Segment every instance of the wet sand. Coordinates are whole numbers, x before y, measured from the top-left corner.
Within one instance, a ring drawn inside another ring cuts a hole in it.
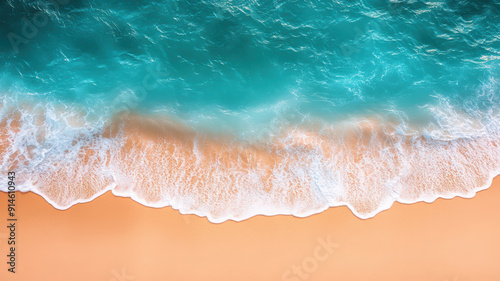
[[[6,258],[7,250],[5,225],[0,232],[0,252],[3,260],[0,272],[0,280],[181,280],[385,280],[424,280],[429,281],[500,280],[500,203],[500,178],[496,177],[491,188],[480,192],[473,198],[439,199],[432,203],[419,203],[408,205],[395,203],[392,208],[366,220],[358,219],[345,207],[331,208],[324,212],[305,218],[298,218],[290,216],[256,217],[240,222],[231,221],[215,224],[194,215],[183,215],[170,208],[155,209],[141,205],[128,198],[115,197],[109,192],[91,202],[76,205],[63,212],[54,208],[34,193],[17,194],[17,262],[15,275],[7,272]],[[1,221],[6,225],[7,193],[0,193]]]

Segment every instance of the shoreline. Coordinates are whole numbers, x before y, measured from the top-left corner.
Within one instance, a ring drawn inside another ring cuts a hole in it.
[[[346,206],[357,216],[364,219],[370,218],[389,208],[396,202],[408,204],[434,201],[438,198],[471,197],[491,184],[493,177],[499,174],[499,141],[495,132],[490,136],[441,142],[426,139],[422,136],[405,136],[386,130],[386,125],[373,120],[366,120],[355,126],[331,131],[303,128],[291,129],[269,143],[253,144],[237,141],[229,136],[200,135],[183,124],[159,117],[130,114],[124,117],[117,116],[100,134],[87,136],[74,135],[74,139],[65,140],[66,145],[72,140],[77,146],[66,146],[53,154],[43,154],[36,158],[16,152],[8,159],[14,159],[3,168],[15,169],[24,177],[20,182],[22,191],[31,191],[40,195],[55,208],[66,209],[77,204],[90,201],[111,190],[115,196],[128,197],[143,205],[159,208],[170,206],[184,214],[196,214],[218,223],[228,220],[241,221],[257,215],[292,215],[305,218],[333,207]],[[14,142],[5,135],[0,135],[6,149],[14,149]],[[28,163],[18,170],[13,164]],[[29,163],[39,163],[32,168]]]
[[[479,280],[492,281],[500,279],[500,269],[495,265],[500,256],[500,203],[500,177],[496,177],[491,187],[478,193],[474,198],[437,199],[434,203],[421,202],[413,204],[398,203],[374,217],[364,220],[357,217],[345,206],[330,208],[323,212],[304,218],[298,218],[290,215],[258,216],[239,222],[232,221],[216,224],[195,215],[184,215],[169,207],[158,209],[141,205],[129,198],[117,197],[108,192],[90,202],[76,205],[64,211],[55,209],[40,196],[33,193],[19,193],[17,210],[19,219],[18,248],[19,271],[12,277],[2,270],[0,276],[6,276],[13,280],[57,279],[66,280],[120,280],[118,276],[124,273],[129,280],[294,280],[322,281],[327,280],[426,280],[430,281]],[[1,206],[7,201],[6,193],[0,192]],[[325,250],[319,250],[317,258],[314,253],[323,245],[331,245]],[[0,243],[0,254],[6,251],[5,243]],[[309,277],[302,279],[294,269]]]
[[[61,211],[67,210],[77,205],[89,203],[102,196],[110,192],[113,196],[121,198],[127,198],[142,206],[156,209],[171,208],[183,215],[194,215],[200,218],[204,218],[212,223],[217,224],[223,223],[227,221],[240,222],[259,216],[264,216],[268,217],[284,215],[299,218],[305,218],[319,214],[333,208],[345,207],[349,209],[355,217],[363,220],[367,220],[373,218],[381,213],[391,209],[392,206],[397,203],[405,205],[410,205],[420,203],[426,203],[430,204],[440,199],[444,199],[448,200],[456,198],[471,199],[475,197],[479,192],[484,191],[492,187],[494,180],[498,178],[500,182],[500,175],[497,173],[492,173],[489,183],[475,190],[469,194],[456,194],[448,196],[436,195],[431,197],[431,199],[421,199],[413,201],[405,201],[395,200],[385,208],[381,208],[375,213],[370,216],[360,216],[347,204],[338,205],[334,206],[330,206],[322,210],[303,215],[298,215],[291,213],[259,214],[255,214],[248,217],[239,219],[229,218],[222,221],[214,221],[210,219],[209,215],[205,214],[199,214],[195,212],[182,212],[181,209],[171,205],[148,205],[133,195],[119,194],[114,192],[114,187],[116,187],[116,183],[111,184],[111,185],[88,199],[81,199],[68,206],[64,207],[57,206],[57,204],[43,194],[36,192],[36,189],[25,188],[19,191],[23,193],[32,193],[41,197],[50,205],[54,208]]]

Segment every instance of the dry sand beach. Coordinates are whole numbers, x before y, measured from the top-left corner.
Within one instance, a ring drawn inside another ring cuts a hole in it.
[[[139,280],[294,280],[425,280],[429,281],[500,280],[500,203],[500,178],[496,177],[489,189],[478,192],[474,198],[439,199],[432,203],[401,204],[396,202],[393,207],[367,220],[358,219],[345,207],[337,207],[306,218],[287,216],[257,216],[241,222],[228,221],[220,224],[215,224],[194,215],[183,215],[169,207],[158,209],[146,207],[128,198],[115,197],[109,192],[88,203],[78,204],[64,211],[57,210],[39,196],[30,192],[17,195],[17,273],[10,274],[5,263],[7,247],[5,226],[0,233],[0,249],[4,262],[0,274],[1,280]],[[1,210],[7,209],[7,193],[0,193]],[[6,211],[2,213],[2,221],[6,222]]]

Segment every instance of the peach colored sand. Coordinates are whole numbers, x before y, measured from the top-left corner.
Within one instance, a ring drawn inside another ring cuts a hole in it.
[[[54,208],[37,195],[31,193],[17,194],[17,274],[7,273],[6,257],[7,251],[6,235],[7,193],[0,193],[1,211],[0,250],[2,261],[0,280],[71,280],[136,281],[157,280],[240,280],[329,280],[422,280],[431,281],[500,280],[500,177],[496,177],[490,189],[480,192],[472,199],[455,198],[450,200],[440,199],[430,204],[422,203],[407,205],[397,203],[390,209],[368,220],[357,219],[346,207],[331,208],[323,213],[304,218],[297,218],[290,216],[256,217],[240,222],[229,221],[216,225],[194,215],[183,215],[170,208],[155,209],[143,206],[127,198],[115,197],[109,192],[91,202],[76,205],[63,212]],[[332,243],[328,249],[322,248],[325,243]]]

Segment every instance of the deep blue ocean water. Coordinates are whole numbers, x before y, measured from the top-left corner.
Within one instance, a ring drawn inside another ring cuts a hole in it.
[[[277,134],[283,128],[319,122],[328,128],[370,120],[389,124],[399,134],[423,136],[431,141],[488,139],[485,149],[492,155],[498,155],[497,139],[499,130],[500,1],[246,1],[159,1],[7,0],[0,3],[0,89],[3,106],[1,120],[11,120],[13,108],[23,112],[26,134],[9,133],[17,142],[14,150],[4,153],[4,167],[15,158],[15,148],[24,152],[31,144],[36,164],[29,164],[30,170],[60,157],[72,146],[77,135],[94,134],[120,112],[134,112],[146,115],[153,114],[179,120],[196,131],[231,133],[240,139],[258,141]],[[63,110],[84,112],[85,125],[68,127],[67,122],[53,114]],[[39,142],[33,131],[43,125],[60,137]],[[45,111],[48,122],[34,125],[32,115],[38,109]],[[488,178],[498,166],[488,164]]]

